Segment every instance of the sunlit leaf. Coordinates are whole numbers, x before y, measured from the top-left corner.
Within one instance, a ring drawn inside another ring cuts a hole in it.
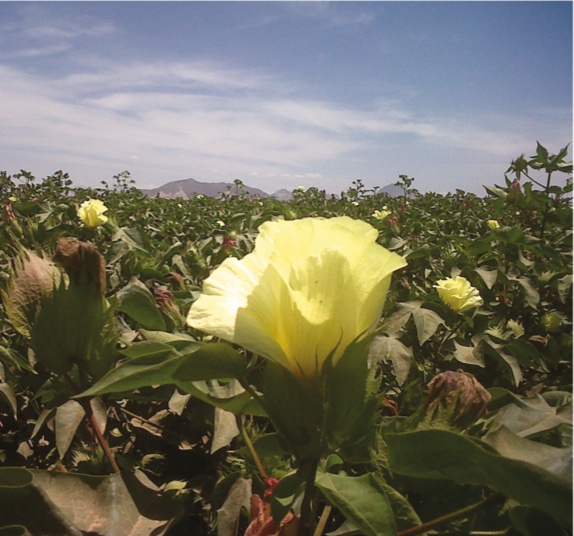
[[[379,536],[384,535],[392,536],[398,534],[393,512],[385,490],[378,480],[371,474],[366,474],[359,477],[321,473],[316,480],[316,485],[331,504],[337,508],[344,516],[366,536]]]
[[[504,457],[489,451],[472,440],[457,433],[441,430],[425,430],[398,434],[385,434],[385,440],[389,448],[388,459],[390,471],[419,478],[455,480],[455,482],[475,484],[489,487],[523,504],[533,506],[546,512],[566,526],[572,525],[572,486],[567,480],[529,463]]]

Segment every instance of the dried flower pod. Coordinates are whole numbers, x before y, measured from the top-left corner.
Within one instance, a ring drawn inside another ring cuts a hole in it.
[[[94,245],[71,238],[60,238],[53,259],[64,267],[69,276],[78,284],[84,272],[89,285],[94,283],[98,289],[105,290],[106,283],[105,268],[105,262],[103,257]]]
[[[443,410],[447,410],[448,414],[452,418],[452,423],[465,427],[473,423],[485,414],[491,395],[476,379],[471,373],[460,371],[445,371],[434,377],[428,384],[429,392],[425,407],[427,416],[433,417]]]

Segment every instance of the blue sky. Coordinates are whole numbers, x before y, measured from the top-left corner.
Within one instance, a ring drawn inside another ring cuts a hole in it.
[[[338,194],[359,179],[370,188],[396,182],[400,173],[415,177],[414,186],[421,191],[445,192],[460,189],[484,195],[483,185],[499,184],[511,160],[522,153],[533,154],[538,140],[553,153],[572,141],[572,2],[361,2],[0,2],[0,169],[13,173],[25,168],[40,178],[62,168],[78,185],[95,186],[126,169],[142,189],[189,177],[208,182],[240,180],[270,193],[279,189],[316,186]]]

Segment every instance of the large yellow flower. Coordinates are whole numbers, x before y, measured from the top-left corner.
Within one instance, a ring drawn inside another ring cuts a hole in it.
[[[438,281],[435,287],[442,301],[450,307],[455,312],[460,313],[482,305],[483,301],[477,289],[471,285],[467,279],[461,276]]]
[[[239,345],[283,365],[299,377],[312,378],[321,373],[323,363],[332,352],[334,364],[353,341],[368,334],[379,321],[393,271],[407,265],[403,258],[376,244],[377,231],[367,223],[346,217],[329,219],[307,218],[299,220],[267,222],[261,226],[254,251],[240,260],[229,258],[204,282],[203,293],[190,309],[187,320],[190,326]]]
[[[108,210],[102,201],[97,199],[90,199],[81,204],[78,210],[78,216],[86,227],[93,229],[107,222],[108,221],[108,217],[102,214]]]

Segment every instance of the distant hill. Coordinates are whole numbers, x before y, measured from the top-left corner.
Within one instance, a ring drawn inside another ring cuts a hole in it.
[[[182,180],[173,181],[153,189],[141,189],[142,193],[151,197],[174,198],[178,198],[189,199],[201,195],[215,197],[228,192],[233,196],[236,192],[237,186],[233,183],[220,182],[214,183],[201,182],[191,178]],[[239,188],[253,196],[258,196],[263,198],[270,197],[267,193],[259,189],[247,186],[242,184]]]
[[[141,189],[142,193],[151,197],[159,197],[171,199],[179,198],[188,199],[201,195],[212,197],[217,197],[223,193],[233,195],[238,191],[238,187],[233,183],[221,182],[215,183],[201,182],[189,177],[188,179],[169,182],[156,188],[150,189]],[[252,196],[258,196],[262,198],[273,197],[281,201],[289,201],[292,196],[292,191],[285,189],[281,189],[272,194],[269,194],[257,188],[251,187],[244,184],[239,187],[239,192],[244,191],[248,192]],[[377,195],[388,195],[392,197],[396,197],[404,195],[402,188],[392,184],[386,186],[377,190]]]
[[[377,190],[376,194],[379,195],[387,195],[391,197],[398,197],[404,195],[404,193],[403,189],[395,184],[390,184]]]

